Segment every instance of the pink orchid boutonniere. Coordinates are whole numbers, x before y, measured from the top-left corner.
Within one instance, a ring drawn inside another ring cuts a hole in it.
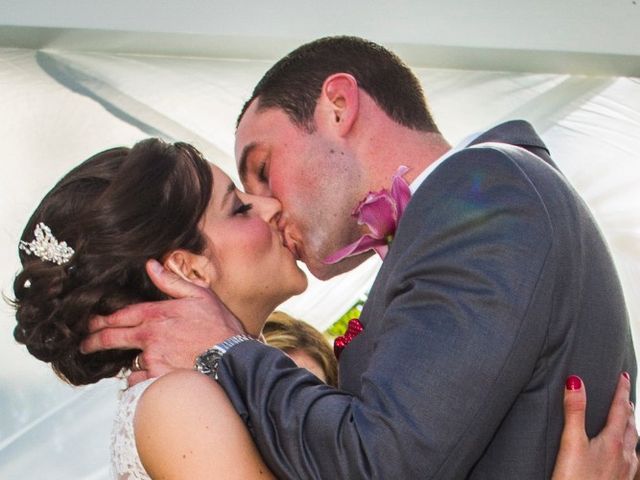
[[[402,176],[409,170],[406,166],[400,166],[392,178],[391,193],[386,188],[376,192],[369,192],[365,199],[361,201],[352,214],[357,220],[359,225],[366,225],[370,232],[364,235],[354,242],[342,248],[330,255],[323,261],[327,264],[334,264],[345,258],[359,254],[369,250],[374,250],[384,260],[394,236],[401,217],[411,197],[411,192],[408,184]]]

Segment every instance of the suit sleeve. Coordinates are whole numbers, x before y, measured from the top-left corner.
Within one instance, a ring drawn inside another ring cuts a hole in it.
[[[249,427],[267,464],[279,478],[327,479],[332,478],[463,478],[482,453],[533,370],[544,341],[553,279],[552,230],[543,204],[533,184],[510,158],[498,152],[461,152],[447,161],[453,164],[435,171],[412,198],[371,296],[363,314],[365,342],[372,344],[358,392],[347,393],[319,384],[313,376],[298,368],[282,353],[256,342],[245,342],[230,350],[222,359],[218,379]],[[340,369],[349,369],[347,346]]]

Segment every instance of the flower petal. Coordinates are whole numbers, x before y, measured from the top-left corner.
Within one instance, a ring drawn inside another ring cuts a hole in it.
[[[403,176],[409,169],[405,166],[400,166],[392,178],[391,194],[386,188],[376,192],[369,192],[365,199],[360,202],[352,214],[360,225],[366,225],[371,233],[360,237],[357,241],[338,250],[323,260],[325,264],[334,264],[345,258],[373,249],[384,260],[400,219],[411,197],[410,187]]]
[[[346,346],[348,342],[346,340],[344,336],[338,336],[334,341],[334,352],[335,356],[339,359],[340,355]]]
[[[405,166],[400,166],[393,177],[391,191],[391,195],[396,204],[398,222],[402,216],[406,207],[410,200],[411,196],[410,188],[403,176],[409,169]]]
[[[386,246],[386,240],[384,239],[375,238],[370,235],[364,235],[356,241],[338,250],[324,259],[323,263],[328,264],[334,264],[345,258],[359,254],[373,249],[377,251],[376,247]]]
[[[348,322],[347,331],[350,335],[354,338],[362,332],[364,328],[363,327],[361,323],[358,318],[353,318]]]
[[[361,333],[363,332],[364,328],[359,319],[356,318],[349,320],[347,328],[344,334],[335,338],[334,343],[334,350],[335,356],[339,359],[340,356],[345,347],[355,338]]]
[[[385,188],[379,192],[369,194],[365,200],[358,206],[357,213],[358,223],[367,226],[371,232],[371,235],[376,238],[383,238],[394,232],[397,224],[397,210],[394,200]]]
[[[389,245],[386,243],[382,245],[378,245],[374,247],[373,248],[373,249],[381,258],[384,261],[389,249]]]

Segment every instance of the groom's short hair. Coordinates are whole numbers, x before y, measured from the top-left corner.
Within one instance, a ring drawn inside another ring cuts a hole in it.
[[[358,81],[358,86],[371,96],[381,109],[398,124],[421,131],[438,133],[438,129],[430,113],[419,81],[399,57],[382,46],[360,38],[348,36],[324,37],[299,47],[281,59],[268,70],[256,86],[250,99],[246,102],[238,119],[238,124],[252,101],[258,97],[258,110],[276,107],[284,110],[294,124],[312,133],[315,129],[313,116],[324,81],[331,75],[340,72],[351,74]]]

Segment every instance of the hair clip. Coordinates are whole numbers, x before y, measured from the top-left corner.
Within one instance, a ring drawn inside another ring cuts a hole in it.
[[[59,265],[62,265],[68,262],[75,252],[66,242],[59,242],[53,235],[50,228],[43,223],[37,223],[34,233],[35,239],[29,242],[20,241],[19,248],[28,254],[38,257],[44,261],[50,261]]]

